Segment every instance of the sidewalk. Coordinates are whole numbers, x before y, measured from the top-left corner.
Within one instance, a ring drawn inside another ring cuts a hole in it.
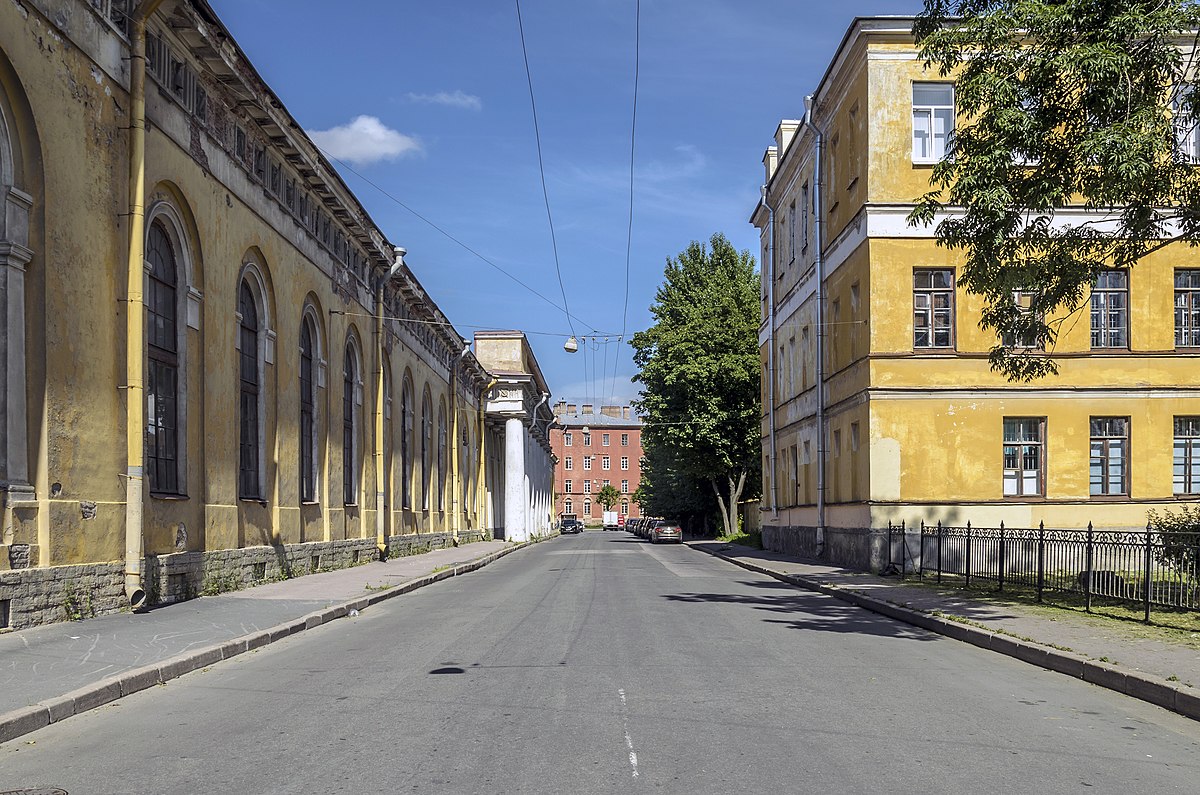
[[[379,602],[429,584],[479,568],[524,546],[500,541],[487,541],[266,584],[249,589],[168,605],[139,614],[118,613],[81,621],[53,624],[0,635],[0,743],[60,720],[305,630],[363,610]]]
[[[1140,625],[1066,610],[1052,611],[971,599],[969,592],[913,585],[895,577],[881,577],[811,561],[801,561],[773,552],[714,541],[692,541],[688,545],[746,568],[798,586],[830,595],[874,612],[1105,687],[1200,720],[1200,637],[1195,647],[1147,636]]]

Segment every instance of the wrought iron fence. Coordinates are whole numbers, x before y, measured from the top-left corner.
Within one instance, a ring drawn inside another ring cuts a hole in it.
[[[956,526],[921,523],[918,534],[904,525],[889,524],[890,571],[935,578],[939,584],[952,582],[966,588],[983,587],[1003,592],[1007,588],[1036,592],[1039,602],[1047,591],[1082,596],[1086,610],[1091,610],[1094,598],[1142,605],[1147,622],[1152,606],[1200,611],[1200,533],[1157,531],[1148,526],[1144,531],[1095,530],[1090,523],[1086,530],[1023,528]]]

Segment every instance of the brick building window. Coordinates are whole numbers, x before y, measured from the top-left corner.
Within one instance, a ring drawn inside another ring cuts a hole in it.
[[[564,469],[568,471],[573,470],[573,461],[571,456],[564,457]]]
[[[624,456],[620,458],[620,470],[628,470],[629,466],[629,462],[628,457]]]
[[[610,445],[610,433],[602,433],[602,446],[606,447]]]
[[[586,454],[583,458],[583,469],[586,471],[591,470],[592,466],[592,456]]]
[[[564,481],[564,493],[568,494],[572,493],[572,480],[568,479]]]
[[[573,442],[573,437],[571,432],[565,432],[563,436],[564,446],[572,446]]]
[[[602,470],[606,471],[610,470],[610,457],[606,455],[602,457],[601,462]]]
[[[629,442],[629,433],[622,433],[620,436],[620,442],[621,446],[628,446]]]
[[[588,494],[592,493],[592,480],[583,480],[584,489],[584,493]]]

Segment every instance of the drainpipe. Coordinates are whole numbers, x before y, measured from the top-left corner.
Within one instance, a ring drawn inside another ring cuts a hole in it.
[[[460,478],[459,446],[459,424],[457,404],[457,381],[458,361],[451,368],[450,376],[452,427],[451,461],[452,469],[452,536],[456,546],[462,523],[463,502],[462,497],[463,490]],[[470,343],[466,342],[459,356],[459,362],[470,352]]]
[[[824,133],[813,121],[814,95],[808,95],[805,99],[805,110],[804,123],[814,131],[815,138],[814,187],[814,213],[816,292],[817,302],[816,363],[818,445],[817,490],[817,555],[823,555],[825,546],[826,514],[826,429],[825,406],[825,369],[824,365],[826,342],[825,307],[825,278],[823,252],[824,238],[823,206],[821,195]]]
[[[486,471],[485,467],[486,451],[485,428],[486,396],[497,383],[499,379],[492,378],[480,394],[478,417],[479,458],[477,468],[477,481],[476,485],[477,497],[477,504],[476,511],[479,518],[480,529],[483,530],[486,508]]]
[[[775,264],[775,212],[768,202],[768,185],[762,185],[761,190],[761,204],[769,212],[768,239],[768,304],[769,326],[768,365],[769,381],[767,385],[770,449],[770,470],[769,474],[771,508],[774,518],[778,519],[777,480],[777,449],[775,408],[776,376],[777,365],[775,352],[776,332],[776,314],[774,285],[776,280]]]
[[[394,247],[395,259],[387,273],[379,283],[376,298],[376,333],[377,371],[375,405],[375,436],[374,455],[376,479],[376,524],[377,548],[380,560],[388,560],[388,548],[386,535],[385,508],[387,480],[385,470],[384,407],[385,350],[383,325],[385,288],[404,266],[405,249],[401,247]]]
[[[144,461],[145,403],[143,348],[144,325],[145,119],[145,86],[146,20],[161,4],[162,0],[142,0],[131,15],[130,84],[129,238],[127,272],[126,313],[127,325],[126,348],[127,453],[125,555],[125,591],[131,607],[136,610],[146,606],[143,565],[144,547]]]

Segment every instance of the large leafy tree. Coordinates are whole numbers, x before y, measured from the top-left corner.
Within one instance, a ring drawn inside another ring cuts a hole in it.
[[[601,505],[605,511],[610,511],[620,498],[620,494],[615,487],[610,484],[606,484],[600,490],[597,495],[597,502]]]
[[[737,252],[724,236],[716,233],[707,244],[695,241],[675,258],[667,260],[663,282],[650,309],[656,323],[647,330],[636,333],[631,340],[643,394],[637,405],[644,424],[642,438],[648,466],[643,473],[642,495],[649,501],[648,511],[661,514],[686,512],[680,503],[701,487],[714,496],[727,534],[736,526],[736,509],[742,496],[757,497],[760,481],[760,410],[757,338],[759,282],[750,252]],[[691,502],[693,513],[703,508],[702,501]]]
[[[1011,378],[1027,380],[1057,371],[1052,352],[1060,327],[1088,308],[1090,291],[1103,269],[1131,267],[1146,255],[1176,240],[1195,245],[1200,231],[1200,173],[1193,164],[1198,98],[1189,87],[1197,81],[1196,32],[1200,25],[1198,0],[927,0],[913,28],[925,66],[955,79],[958,123],[946,158],[933,169],[932,188],[909,217],[912,223],[931,224],[945,210],[936,232],[940,244],[965,252],[959,283],[986,300],[981,326],[997,330],[1000,341],[992,351],[991,364]]]

